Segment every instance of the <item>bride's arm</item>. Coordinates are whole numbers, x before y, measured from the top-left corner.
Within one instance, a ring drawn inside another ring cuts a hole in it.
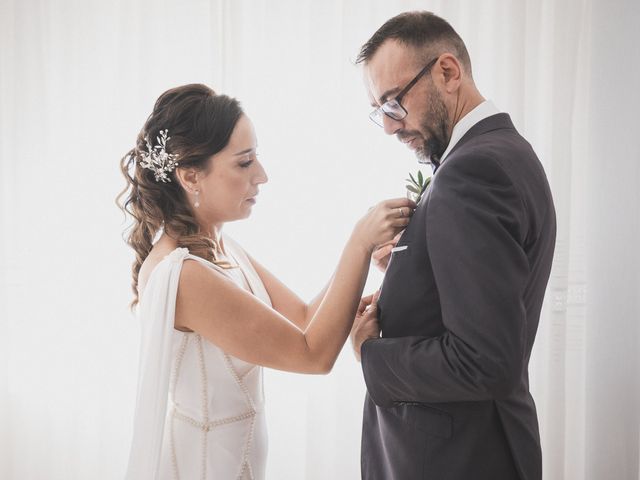
[[[328,287],[324,297],[304,332],[277,311],[267,306],[251,294],[240,288],[221,274],[193,260],[186,260],[183,265],[178,288],[175,322],[176,328],[190,329],[200,334],[230,354],[249,362],[277,369],[305,373],[326,373],[330,371],[350,331],[367,276],[371,253],[375,245],[389,240],[408,223],[408,217],[398,217],[395,212],[401,207],[412,207],[405,198],[380,203],[361,220],[345,246],[334,276]]]
[[[290,289],[266,268],[247,253],[245,252],[251,263],[257,272],[267,291],[271,300],[274,309],[280,313],[304,331],[315,314],[326,294],[327,290],[333,279],[333,275],[321,291],[308,304],[301,299]],[[399,233],[389,242],[377,247],[372,256],[373,263],[380,270],[384,272],[388,263],[392,248],[396,245],[401,233]]]
[[[329,373],[348,335],[357,309],[368,271],[371,251],[355,241],[350,240],[344,250],[334,279],[329,286],[325,298],[307,328],[304,332],[282,315],[214,270],[194,260],[185,260],[179,283],[175,322],[176,328],[186,328],[197,332],[230,354],[248,362],[282,370],[304,373]]]
[[[333,275],[329,281],[321,291],[315,296],[311,302],[307,304],[266,268],[247,253],[248,257],[264,285],[269,295],[273,308],[297,326],[302,330],[306,329],[325,296],[333,277]]]

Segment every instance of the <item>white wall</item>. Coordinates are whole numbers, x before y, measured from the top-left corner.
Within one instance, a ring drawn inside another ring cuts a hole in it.
[[[113,201],[123,184],[118,169],[119,157],[130,148],[156,97],[169,87],[199,81],[240,99],[257,127],[260,157],[270,177],[250,220],[228,225],[227,231],[298,293],[309,300],[327,281],[352,225],[376,200],[403,195],[406,172],[418,168],[409,151],[366,119],[369,107],[358,69],[352,63],[361,44],[391,15],[414,8],[431,9],[449,20],[468,44],[479,89],[502,109],[511,113],[517,127],[532,142],[549,174],[560,221],[558,254],[532,365],[532,389],[539,406],[547,479],[638,479],[638,409],[640,374],[638,358],[638,193],[637,113],[640,70],[637,53],[639,8],[636,0],[404,1],[164,1],[0,0],[0,439],[0,477],[10,479],[111,479],[121,477],[125,469],[135,389],[138,329],[128,310],[131,253],[121,240],[122,218]],[[267,373],[270,440],[269,478],[350,479],[359,476],[359,436],[364,387],[358,366],[346,348],[330,376],[311,377],[273,372]],[[382,276],[372,271],[368,289],[378,286]]]

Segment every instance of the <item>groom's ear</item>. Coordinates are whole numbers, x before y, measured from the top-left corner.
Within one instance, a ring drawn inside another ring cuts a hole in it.
[[[449,53],[445,53],[438,58],[437,65],[437,72],[440,76],[443,87],[446,92],[450,94],[454,93],[459,89],[463,79],[464,71],[460,62],[455,56]]]

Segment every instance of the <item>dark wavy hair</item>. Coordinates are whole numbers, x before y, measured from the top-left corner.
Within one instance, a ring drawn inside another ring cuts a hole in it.
[[[201,84],[189,84],[168,90],[158,98],[151,113],[137,137],[136,144],[121,160],[121,170],[126,180],[126,186],[116,199],[119,207],[133,219],[133,224],[125,234],[125,240],[135,251],[136,257],[132,267],[133,280],[132,285],[134,296],[131,306],[135,306],[139,300],[137,287],[140,268],[153,246],[153,241],[161,229],[176,241],[178,246],[188,248],[191,253],[218,264],[218,247],[212,239],[200,230],[187,196],[175,175],[175,170],[168,174],[169,182],[156,181],[153,171],[141,167],[139,163],[142,154],[147,152],[146,138],[153,146],[160,131],[166,129],[170,138],[166,146],[167,153],[177,155],[178,168],[193,168],[207,172],[211,166],[210,158],[226,147],[234,129],[243,112],[237,99],[215,93],[211,88]]]

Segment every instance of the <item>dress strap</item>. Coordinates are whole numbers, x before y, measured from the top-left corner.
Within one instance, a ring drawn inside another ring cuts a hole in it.
[[[222,273],[226,275],[226,269],[210,261],[198,256],[188,253],[185,257],[185,259],[189,259],[198,261],[198,262],[210,267],[211,267]]]

